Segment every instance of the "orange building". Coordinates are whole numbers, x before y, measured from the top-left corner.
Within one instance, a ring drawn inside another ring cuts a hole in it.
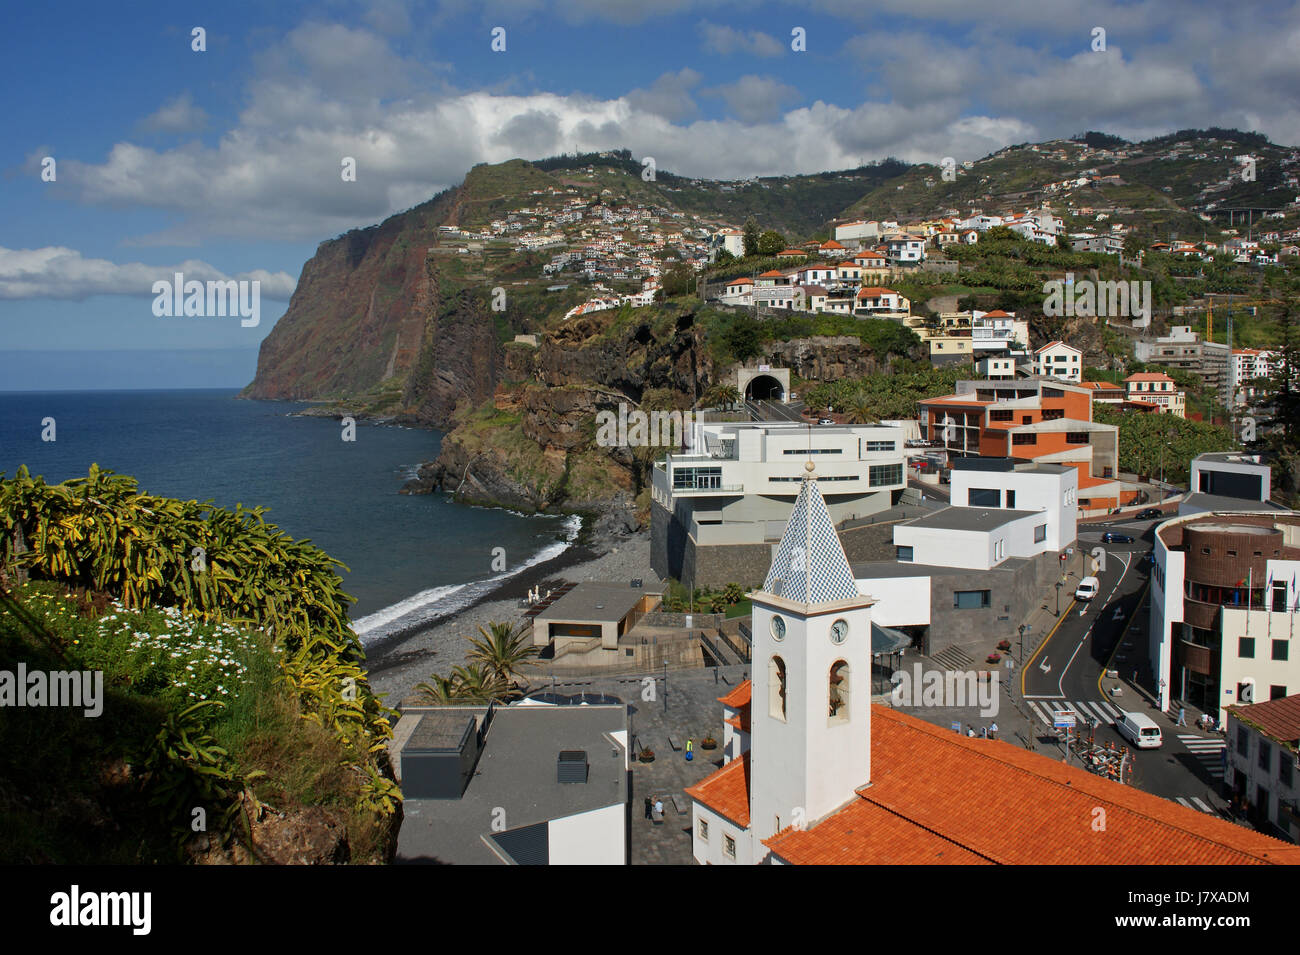
[[[1093,389],[1052,379],[1037,378],[1013,381],[958,381],[956,394],[919,402],[921,431],[931,441],[944,447],[950,455],[1024,458],[1035,462],[1072,466],[1079,470],[1079,507],[1084,510],[1111,509],[1136,498],[1136,489],[1125,489],[1118,479],[1118,427],[1094,422],[1092,412]]]

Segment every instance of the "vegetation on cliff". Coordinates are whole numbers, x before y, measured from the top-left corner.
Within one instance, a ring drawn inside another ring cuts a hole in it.
[[[364,653],[350,627],[336,562],[306,541],[294,541],[263,520],[263,508],[230,510],[138,492],[135,480],[92,466],[87,477],[52,486],[20,469],[10,480],[0,474],[0,670],[101,671],[104,683],[103,714],[90,719],[77,710],[11,711],[0,725],[0,839],[7,861],[150,862],[174,860],[383,861],[393,848],[401,798],[387,762],[390,712],[370,690],[363,667]],[[309,846],[319,847],[321,858],[301,858]],[[297,825],[302,830],[290,839],[276,839]]]

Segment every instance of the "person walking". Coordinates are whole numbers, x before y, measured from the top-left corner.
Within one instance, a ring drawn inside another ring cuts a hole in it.
[[[998,731],[998,725],[994,721],[989,728],[989,739],[996,739],[996,735]]]
[[[982,726],[980,732],[980,737],[984,739],[988,738],[988,731],[987,727]]]
[[[648,795],[645,798],[644,807],[645,819],[652,819],[653,807],[653,800],[652,796]]]
[[[1178,726],[1186,726],[1186,712],[1185,707],[1180,706],[1177,723]]]
[[[693,760],[693,739],[688,738],[685,745],[685,758],[688,762]]]

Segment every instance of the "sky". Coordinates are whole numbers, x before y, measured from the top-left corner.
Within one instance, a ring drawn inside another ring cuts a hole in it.
[[[1188,127],[1224,126],[1261,132],[1280,145],[1300,144],[1300,5],[1282,2],[1025,0],[813,0],[796,4],[725,0],[501,0],[138,3],[11,4],[0,41],[0,389],[241,387],[253,378],[258,345],[285,311],[300,271],[320,242],[382,220],[458,183],[473,164],[622,147],[678,174],[726,179],[844,169],[891,156],[910,162],[977,159],[1005,146],[1099,130],[1137,140]],[[163,315],[154,282],[257,281],[260,307],[252,317]],[[355,182],[341,175],[345,156],[355,161]]]

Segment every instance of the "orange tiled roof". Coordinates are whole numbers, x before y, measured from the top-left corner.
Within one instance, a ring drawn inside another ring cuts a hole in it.
[[[743,828],[748,828],[750,821],[749,792],[750,788],[750,776],[749,753],[734,759],[696,785],[686,789],[685,793],[691,798]]]
[[[1227,708],[1228,712],[1249,725],[1256,726],[1274,739],[1286,741],[1294,745],[1300,737],[1300,694],[1249,705],[1235,705]]]
[[[878,297],[884,295],[897,295],[898,293],[891,289],[880,287],[862,287],[858,293],[858,297]]]
[[[750,703],[752,692],[752,681],[745,680],[726,695],[717,699],[723,705],[734,709],[738,709]]]
[[[861,864],[946,861],[950,850],[959,862],[977,861],[1024,865],[1061,864],[1128,865],[1157,864],[1300,864],[1300,848],[1001,741],[970,739],[895,710],[872,705],[872,781],[856,794],[869,808],[852,804],[804,831],[785,830],[764,842],[783,861]],[[1098,807],[1105,812],[1105,829],[1094,828]],[[730,774],[732,787],[740,773]]]
[[[1131,381],[1173,381],[1171,377],[1162,373],[1140,372],[1131,375],[1124,379],[1126,382]]]

